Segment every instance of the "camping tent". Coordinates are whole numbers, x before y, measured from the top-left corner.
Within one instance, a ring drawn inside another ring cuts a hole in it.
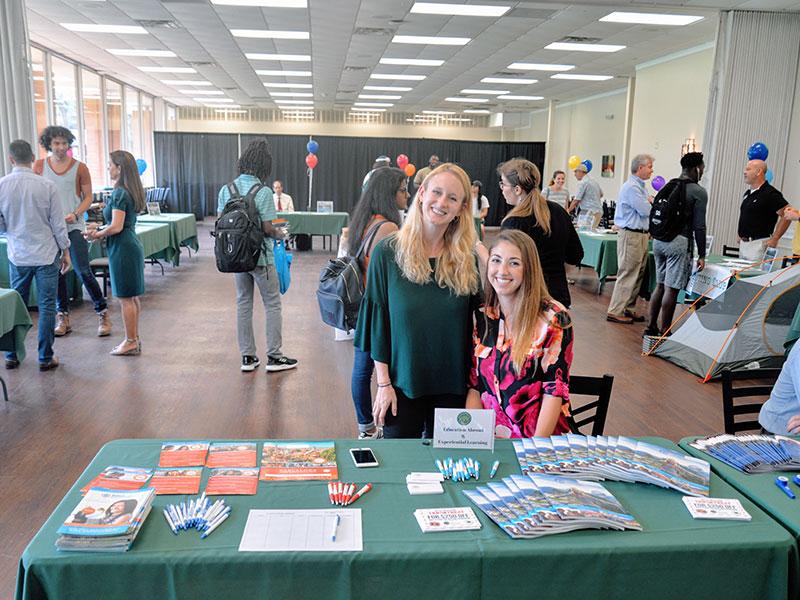
[[[670,337],[661,339],[649,353],[664,358],[701,377],[706,381],[719,375],[723,369],[737,370],[747,368],[780,367],[784,359],[784,343],[800,299],[800,263],[779,270],[748,278],[739,279],[718,297],[689,315],[674,331]]]

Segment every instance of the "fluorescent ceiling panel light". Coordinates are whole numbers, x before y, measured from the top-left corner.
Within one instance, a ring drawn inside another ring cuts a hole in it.
[[[297,100],[283,99],[275,100],[279,105],[283,104],[288,105],[313,105],[313,100]]]
[[[238,104],[213,104],[205,103],[204,106],[208,108],[230,109],[234,109],[239,108],[242,106]]]
[[[394,106],[394,103],[366,102],[354,102],[354,106],[365,107],[390,107]]]
[[[312,77],[312,71],[306,71],[290,70],[286,71],[282,70],[256,70],[256,73],[260,75],[271,76],[298,77]]]
[[[210,86],[213,84],[211,82],[204,80],[160,80],[163,84],[175,86],[189,85],[200,86]]]
[[[152,57],[173,58],[177,56],[174,52],[166,50],[150,50],[128,49],[107,49],[106,51],[114,55],[121,56]]]
[[[308,89],[312,89],[312,84],[306,83],[293,83],[271,82],[263,82],[264,87],[269,88],[289,88]]]
[[[225,98],[217,98],[199,97],[195,97],[191,100],[202,103],[233,103],[234,101],[233,99]]]
[[[465,94],[479,94],[498,95],[502,95],[510,93],[508,90],[493,90],[471,89],[462,89],[460,93]]]
[[[685,26],[703,19],[703,16],[647,13],[621,12],[613,12],[599,19],[602,22],[608,22],[638,24],[676,26]]]
[[[454,37],[420,36],[395,35],[392,40],[393,43],[410,44],[439,45],[464,46],[470,42],[472,38]]]
[[[469,114],[490,114],[491,112],[490,110],[486,109],[466,109],[462,112]]]
[[[361,99],[392,100],[397,100],[401,99],[402,95],[393,95],[371,94],[359,94],[357,98]]]
[[[302,97],[308,98],[313,97],[313,93],[309,92],[276,92],[270,91],[270,95],[274,97],[297,97],[304,98]]]
[[[483,83],[493,83],[510,84],[525,85],[537,83],[539,81],[536,79],[525,79],[502,77],[486,77],[480,80]]]
[[[241,114],[245,114],[249,111],[241,109],[217,109],[216,108],[215,113],[220,113]]]
[[[43,81],[45,80],[44,76],[34,76],[33,75],[32,80],[37,81]]]
[[[444,99],[449,102],[474,103],[486,103],[490,99],[484,98],[475,98],[453,97],[448,97]]]
[[[303,31],[290,31],[268,30],[240,29],[232,29],[231,32],[234,37],[249,38],[272,39],[293,39],[306,40],[310,38],[309,32]]]
[[[498,99],[501,100],[509,100],[530,101],[534,101],[541,100],[544,98],[541,96],[515,95],[506,95],[504,96],[499,96]]]
[[[180,74],[197,73],[196,69],[189,67],[161,67],[143,66],[139,66],[138,69],[144,72],[153,73],[167,73]]]
[[[415,2],[410,11],[412,13],[463,16],[500,17],[510,10],[511,6],[493,5],[469,5],[463,4],[441,3]]]
[[[509,65],[507,68],[512,70],[535,71],[566,71],[574,69],[576,65],[558,64],[530,63],[520,62],[516,62]]]
[[[380,64],[389,65],[414,66],[431,66],[435,67],[443,65],[445,60],[419,59],[391,58],[381,58],[379,61]]]
[[[423,114],[436,115],[455,115],[456,113],[455,111],[437,110],[423,110],[422,112]]]
[[[211,3],[215,5],[236,6],[260,7],[275,8],[307,8],[307,0],[211,0]]]
[[[252,60],[277,61],[296,62],[310,62],[311,59],[310,55],[289,54],[275,54],[253,53],[246,53],[245,55],[247,59]]]
[[[447,118],[446,121],[451,122],[472,122],[472,119],[468,118],[464,118],[458,117],[460,118]]]
[[[214,95],[212,96],[221,95],[225,95],[225,92],[218,90],[203,90],[187,89],[185,90],[176,90],[182,93],[188,95]]]
[[[371,108],[355,107],[351,107],[350,111],[353,111],[365,113],[371,113],[384,112],[388,109],[384,108]]]
[[[571,51],[594,52],[609,53],[616,52],[627,47],[622,45],[597,44],[562,42],[555,42],[545,46],[545,49],[554,50]]]
[[[386,74],[374,73],[370,75],[370,79],[391,80],[414,81],[420,81],[424,80],[428,76],[422,75],[416,75],[394,74]]]
[[[571,74],[556,74],[551,76],[551,79],[575,80],[592,81],[603,81],[608,80],[613,78],[613,76],[605,75],[593,75]]]
[[[71,31],[91,33],[104,33],[127,34],[147,34],[146,29],[140,26],[82,23],[60,23],[61,26]]]
[[[362,90],[369,91],[378,91],[401,92],[405,92],[410,91],[414,88],[408,87],[379,86],[365,85]]]

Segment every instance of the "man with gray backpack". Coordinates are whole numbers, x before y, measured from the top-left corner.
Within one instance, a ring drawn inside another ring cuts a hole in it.
[[[241,371],[253,372],[259,365],[252,323],[254,284],[258,286],[266,314],[267,362],[264,370],[272,372],[295,368],[298,361],[283,355],[281,351],[282,333],[280,286],[271,243],[266,238],[284,239],[285,235],[271,224],[276,217],[272,191],[265,183],[271,171],[272,159],[268,142],[264,138],[252,141],[238,160],[238,177],[220,190],[218,197],[218,216],[214,232],[217,267],[222,272],[234,272],[237,300],[237,337],[241,358]]]

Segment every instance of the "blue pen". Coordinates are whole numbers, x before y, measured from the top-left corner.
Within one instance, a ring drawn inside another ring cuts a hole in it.
[[[480,467],[481,465],[479,461],[475,461],[474,465],[475,473],[475,479],[479,481],[480,475]]]
[[[775,482],[778,487],[791,499],[797,498],[788,485],[789,481],[785,476],[780,476],[776,478]]]
[[[492,477],[493,479],[496,474],[500,464],[500,460],[496,460],[493,464],[490,471],[490,480]]]
[[[796,485],[800,486],[800,475],[794,475],[793,480]]]
[[[331,541],[335,542],[340,521],[340,515],[337,513],[335,517],[334,523],[333,525],[331,537]]]

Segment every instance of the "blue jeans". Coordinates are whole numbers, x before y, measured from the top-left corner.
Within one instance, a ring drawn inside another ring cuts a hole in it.
[[[20,294],[26,307],[29,299],[31,283],[35,277],[37,291],[39,315],[38,326],[38,359],[40,363],[48,363],[53,357],[53,350],[56,296],[60,266],[60,252],[52,264],[37,266],[17,266],[9,261],[9,271],[12,288]],[[10,352],[6,354],[6,359],[17,359],[16,353]]]
[[[354,346],[354,362],[351,379],[351,392],[355,408],[359,431],[363,432],[372,431],[375,427],[372,410],[371,381],[375,363],[369,354]]]
[[[79,230],[71,230],[69,234],[72,266],[89,293],[94,305],[95,312],[100,313],[107,309],[107,304],[99,285],[91,270],[89,263],[88,244]],[[67,288],[67,275],[60,275],[58,280],[57,311],[65,313],[69,312],[69,300]]]

